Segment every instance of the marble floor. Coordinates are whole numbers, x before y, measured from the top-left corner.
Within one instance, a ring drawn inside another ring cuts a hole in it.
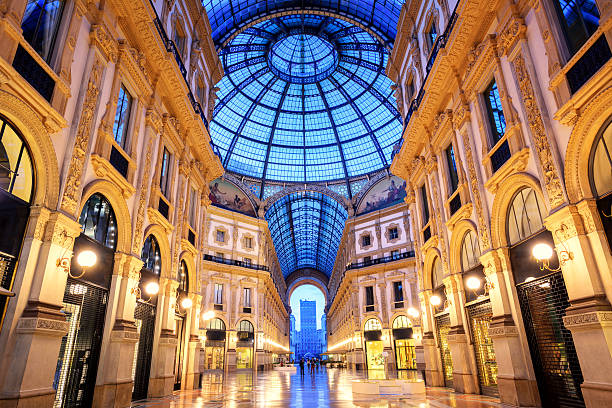
[[[136,408],[154,407],[159,408],[204,408],[221,407],[225,408],[268,407],[314,408],[319,407],[339,408],[350,407],[386,408],[397,407],[438,408],[475,408],[502,407],[498,399],[487,397],[454,393],[449,389],[428,387],[426,396],[389,395],[379,399],[370,399],[354,396],[351,389],[351,380],[359,378],[364,378],[365,374],[345,369],[330,368],[326,369],[321,368],[314,374],[305,374],[271,371],[255,374],[250,371],[228,374],[224,380],[223,374],[208,373],[203,376],[202,389],[178,392],[168,397],[134,402],[131,407]]]

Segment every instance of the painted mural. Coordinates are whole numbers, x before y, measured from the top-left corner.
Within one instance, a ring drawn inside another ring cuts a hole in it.
[[[209,198],[214,205],[251,216],[255,217],[256,215],[255,211],[248,197],[237,187],[233,184],[219,177],[210,183],[210,189]]]
[[[396,176],[392,176],[389,178],[385,178],[373,186],[365,195],[362,199],[357,210],[357,215],[358,215],[382,209],[399,203],[403,201],[406,195],[405,186],[406,188],[406,182]]]

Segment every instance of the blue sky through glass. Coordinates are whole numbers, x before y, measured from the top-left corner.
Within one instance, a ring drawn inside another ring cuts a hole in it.
[[[300,318],[299,314],[300,308],[300,300],[316,300],[317,322],[317,329],[321,329],[321,319],[325,305],[325,299],[323,293],[315,285],[306,284],[300,286],[293,291],[290,300],[290,305],[292,309],[292,313],[296,319],[296,330],[300,331]]]

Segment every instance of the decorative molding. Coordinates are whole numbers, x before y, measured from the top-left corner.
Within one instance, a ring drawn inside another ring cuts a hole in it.
[[[600,325],[612,326],[612,312],[608,311],[596,311],[587,313],[567,315],[563,317],[563,320],[565,327],[571,330],[575,330],[580,328],[584,328],[585,326]]]
[[[562,184],[555,166],[544,124],[535,96],[533,86],[522,54],[519,52],[512,62],[513,69],[520,89],[529,127],[533,136],[534,147],[537,153],[542,170],[543,179],[542,182],[546,190],[551,209],[557,208],[565,202],[564,194]]]
[[[86,153],[89,147],[89,141],[92,133],[94,122],[94,115],[98,101],[103,64],[102,60],[96,56],[91,71],[79,123],[69,166],[63,195],[60,206],[62,210],[71,215],[76,215],[77,207],[80,201],[82,176],[86,158]]]

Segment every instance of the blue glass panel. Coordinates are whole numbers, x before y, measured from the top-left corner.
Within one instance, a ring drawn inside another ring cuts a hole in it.
[[[371,34],[348,22],[319,15],[288,14],[254,24],[236,36],[220,50],[226,76],[217,84],[220,89],[210,128],[212,140],[220,148],[225,168],[248,176],[276,181],[295,182],[329,181],[364,175],[385,168],[391,161],[392,147],[401,136],[402,126],[391,87],[392,83],[384,74],[384,65],[388,57],[386,48]],[[240,14],[249,10],[241,3],[224,0],[223,12],[234,16],[231,26],[233,31]],[[351,5],[343,0],[338,6],[345,13],[364,11],[362,5]],[[391,3],[375,8],[375,1],[365,8],[382,13],[387,6],[395,9]],[[222,2],[208,1],[206,7],[218,8]],[[259,3],[249,0],[252,5]]]

